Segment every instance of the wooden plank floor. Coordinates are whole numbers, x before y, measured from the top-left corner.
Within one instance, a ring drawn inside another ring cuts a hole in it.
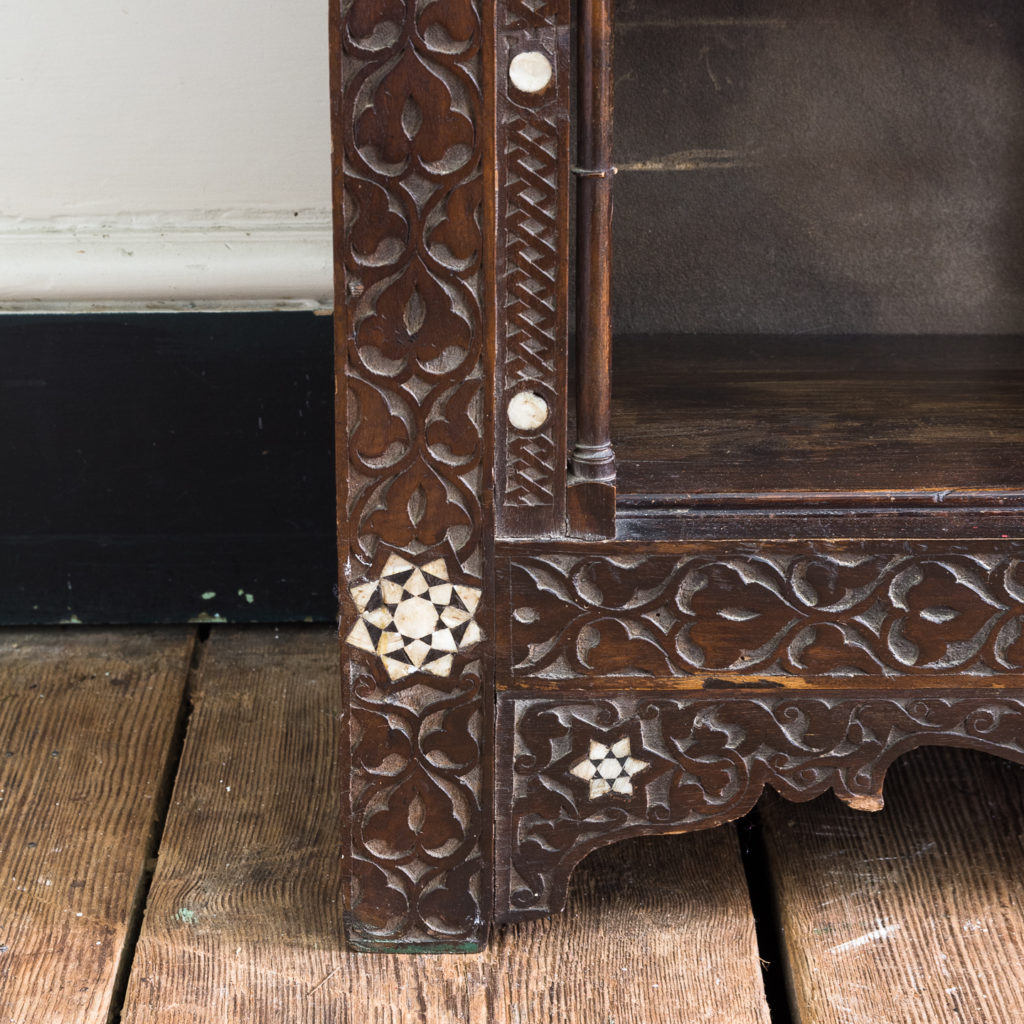
[[[184,1021],[391,1022],[628,1022],[729,1021],[738,1024],[767,1024],[751,914],[734,831],[725,830],[658,843],[639,843],[595,858],[577,878],[570,915],[508,930],[482,956],[359,955],[344,951],[338,900],[341,823],[334,758],[339,742],[337,655],[333,638],[320,630],[219,630],[208,644],[193,687],[194,708],[121,1019],[139,1024],[177,1024]]]
[[[395,1024],[414,1022],[625,1024],[792,1024],[1017,1023],[1024,1020],[1024,770],[962,751],[920,752],[893,768],[887,788],[889,811],[858,815],[828,797],[805,806],[763,801],[752,854],[741,861],[735,829],[622,843],[591,856],[576,873],[566,915],[505,929],[480,956],[358,955],[345,951],[337,898],[342,825],[336,786],[339,727],[336,641],[330,628],[221,628],[195,646],[191,629],[0,632],[0,1024],[121,1021],[154,1024],[225,1022]],[[771,960],[766,1000],[758,954]],[[773,983],[787,969],[791,998]],[[752,904],[763,918],[755,936]]]
[[[67,630],[3,631],[0,646],[0,1021],[30,1024],[105,1021],[116,999],[121,968],[152,848],[154,821],[160,807],[193,644],[193,630],[181,628],[107,634]]]
[[[874,816],[852,811],[831,799],[796,808],[775,797],[762,800],[762,816],[786,950],[797,1020],[810,1024],[934,1024],[938,1022],[1024,1022],[1024,769],[976,752],[933,748],[916,751],[891,768],[886,784],[886,810]]]

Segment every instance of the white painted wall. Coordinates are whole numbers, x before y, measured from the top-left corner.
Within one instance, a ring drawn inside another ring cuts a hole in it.
[[[0,309],[331,306],[330,177],[327,0],[0,0]]]

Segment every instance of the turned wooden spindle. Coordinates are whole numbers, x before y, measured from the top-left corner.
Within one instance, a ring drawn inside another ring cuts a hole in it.
[[[580,5],[578,39],[579,46],[577,206],[577,378],[576,382],[577,436],[571,459],[573,476],[585,481],[613,481],[616,473],[610,433],[611,393],[611,265],[612,187],[615,170],[612,164],[613,79],[612,74],[612,0],[583,0]]]

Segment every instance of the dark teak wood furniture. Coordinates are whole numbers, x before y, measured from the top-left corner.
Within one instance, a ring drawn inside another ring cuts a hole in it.
[[[703,829],[744,815],[767,785],[793,801],[832,791],[857,809],[881,808],[883,775],[896,756],[921,744],[963,745],[1024,762],[1024,460],[1024,355],[1018,335],[813,337],[796,335],[617,338],[611,387],[611,0],[581,0],[574,33],[568,0],[334,0],[332,26],[337,292],[337,433],[343,653],[348,737],[343,766],[349,837],[346,852],[348,938],[357,949],[478,950],[490,925],[560,910],[571,870],[588,852],[622,837]],[[570,261],[576,266],[577,353],[569,366]],[[578,65],[578,148],[570,151],[572,61]],[[570,180],[575,180],[577,243],[569,241]],[[814,5],[780,2],[790,16]]]

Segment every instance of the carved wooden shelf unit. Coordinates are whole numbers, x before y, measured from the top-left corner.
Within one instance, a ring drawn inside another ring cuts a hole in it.
[[[569,0],[333,0],[332,45],[336,234],[339,512],[344,683],[349,742],[343,767],[351,835],[346,854],[349,941],[359,950],[477,950],[491,925],[560,910],[572,868],[590,850],[628,836],[702,829],[743,815],[767,785],[794,801],[832,791],[856,808],[880,808],[884,771],[899,754],[924,743],[969,746],[1024,763],[1024,458],[1024,349],[1018,336],[883,337],[723,336],[616,339],[615,391],[611,390],[611,0],[581,0],[572,31]],[[570,261],[575,260],[577,345],[570,375]],[[578,239],[570,240],[569,201],[575,193]],[[570,116],[579,121],[578,147],[570,154]],[[569,95],[575,62],[579,99]]]

